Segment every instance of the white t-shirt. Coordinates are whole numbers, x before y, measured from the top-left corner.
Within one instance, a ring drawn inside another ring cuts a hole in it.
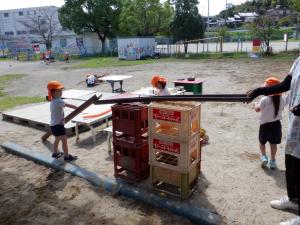
[[[90,77],[89,75],[86,81],[87,83],[88,84],[92,85],[95,84],[96,79],[94,75],[90,75]]]
[[[287,140],[285,149],[285,153],[293,156],[299,159],[300,159],[300,116],[296,116],[292,113],[289,110],[289,121],[287,133]],[[289,103],[289,108],[296,106],[300,103],[300,57],[298,57],[295,61],[289,73],[292,77],[290,90]]]
[[[157,95],[160,96],[164,96],[171,95],[171,94],[166,86],[165,88],[160,91],[159,91]]]
[[[50,105],[51,119],[50,126],[60,125],[64,125],[64,110],[65,102],[60,98],[55,98],[51,100]]]
[[[262,110],[261,111],[259,119],[260,124],[263,124],[276,121],[282,119],[282,112],[284,108],[285,102],[284,98],[281,95],[280,98],[280,103],[278,113],[276,117],[274,117],[275,115],[275,108],[272,101],[272,96],[265,96],[263,97],[262,97],[257,106],[258,107]]]

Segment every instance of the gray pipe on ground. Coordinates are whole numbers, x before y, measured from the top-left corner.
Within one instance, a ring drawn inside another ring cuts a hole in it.
[[[27,149],[17,144],[10,142],[4,142],[1,146],[8,152],[21,157],[27,159],[54,169],[64,171],[73,175],[78,176],[87,180],[92,184],[107,191],[122,195],[144,203],[146,203],[159,208],[167,209],[176,214],[184,217],[199,225],[213,225],[220,224],[220,216],[206,209],[193,206],[187,202],[172,200],[157,195],[148,190],[140,188],[134,187],[126,183],[119,180],[114,180],[103,176],[99,176],[92,172],[78,166],[63,162],[46,155]]]

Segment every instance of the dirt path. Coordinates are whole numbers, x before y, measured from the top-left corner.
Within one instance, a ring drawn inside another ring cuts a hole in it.
[[[251,224],[264,225],[275,224],[294,216],[290,213],[274,210],[269,205],[269,201],[285,194],[284,163],[284,147],[285,137],[279,148],[277,156],[278,164],[278,170],[273,171],[260,169],[259,154],[257,137],[258,133],[258,116],[252,108],[254,104],[230,103],[203,103],[202,108],[202,126],[207,130],[211,143],[203,148],[202,174],[199,179],[199,187],[188,201],[198,206],[208,208],[220,214],[223,218],[223,224]],[[82,179],[48,169],[33,163],[8,154],[0,149],[0,224],[135,224],[190,224],[190,222],[169,212],[148,206],[117,196],[96,189]],[[29,75],[14,83],[7,90],[10,95],[46,95],[46,85],[49,80],[57,79],[63,82],[67,88],[87,89],[84,84],[78,84],[87,72],[111,72],[115,74],[131,75],[135,78],[124,81],[125,90],[132,91],[149,85],[150,78],[154,74],[164,75],[171,81],[179,78],[195,75],[204,80],[204,93],[242,93],[261,84],[270,73],[283,78],[288,71],[292,63],[276,61],[243,59],[244,60],[214,60],[169,62],[137,66],[99,69],[67,69],[66,64],[58,63],[47,66],[36,62],[30,63],[0,62],[0,75],[11,73],[24,73]],[[90,133],[86,132],[81,135],[81,142],[77,144],[74,137],[68,138],[71,151],[80,157],[75,163],[102,175],[113,177],[113,165],[112,156],[108,155],[106,137],[102,133],[97,134],[97,142],[93,145]],[[0,143],[11,141],[36,151],[50,154],[52,138],[44,144],[39,140],[43,132],[35,129],[6,122],[0,120]],[[101,84],[93,90],[105,92],[111,92],[109,84]],[[287,119],[287,114],[285,110],[283,122],[283,133],[286,133]],[[169,82],[169,87],[174,86]]]

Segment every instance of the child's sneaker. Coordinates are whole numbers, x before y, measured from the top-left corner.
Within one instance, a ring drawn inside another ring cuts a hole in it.
[[[287,221],[279,223],[281,224],[279,225],[300,225],[300,218],[298,215],[297,217]]]
[[[69,155],[64,157],[64,160],[68,162],[75,160],[79,159],[78,158],[77,156],[74,156],[70,154]]]
[[[56,152],[58,153],[54,153],[53,152],[52,157],[57,159],[61,157],[62,155],[63,157],[63,153],[61,152]]]
[[[278,200],[274,200],[270,202],[271,207],[275,208],[276,209],[283,210],[287,209],[298,210],[298,204],[297,204],[293,202],[286,196]]]
[[[272,169],[276,169],[277,168],[276,161],[274,160],[270,160],[269,163],[269,168]]]
[[[264,156],[261,156],[261,166],[263,167],[267,167],[268,161],[268,157],[266,155],[262,155]]]

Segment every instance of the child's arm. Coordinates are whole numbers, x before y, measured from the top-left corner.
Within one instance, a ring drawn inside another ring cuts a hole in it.
[[[65,102],[65,106],[73,109],[77,109],[78,107],[72,104],[66,103]]]
[[[259,103],[255,102],[254,109],[256,112],[260,112],[261,110],[261,109],[258,104]]]

